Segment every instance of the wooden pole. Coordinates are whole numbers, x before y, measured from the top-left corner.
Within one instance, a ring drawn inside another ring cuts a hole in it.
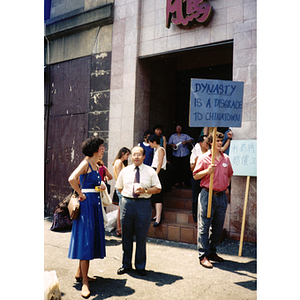
[[[213,187],[213,183],[214,173],[211,173],[210,176],[209,194],[208,200],[207,217],[208,218],[212,217],[211,216],[212,199]],[[212,153],[212,159],[211,163],[214,164],[215,160],[215,149],[216,139],[217,127],[214,127],[213,136],[213,144],[211,149]]]
[[[238,256],[241,256],[242,254],[243,241],[244,235],[245,224],[246,216],[246,211],[248,198],[250,182],[250,176],[247,176],[247,180],[246,187],[244,203],[243,215],[242,224],[240,240],[239,251]]]

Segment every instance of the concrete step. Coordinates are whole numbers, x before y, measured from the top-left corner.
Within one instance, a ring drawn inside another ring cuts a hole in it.
[[[191,210],[192,208],[192,197],[191,199],[179,198],[164,197],[163,200],[163,208],[169,209],[167,208],[186,210]]]
[[[155,238],[168,240],[172,241],[188,243],[195,244],[197,243],[197,228],[192,215],[192,189],[177,189],[163,194],[163,201],[162,222],[160,226],[153,228],[154,221],[151,223],[150,228],[148,232],[148,236]],[[155,210],[152,210],[152,217],[156,216],[155,215]]]
[[[167,221],[163,220],[160,226],[154,228],[153,226],[154,222],[151,222],[151,224],[148,232],[148,236],[150,237],[167,240],[172,241],[188,243],[193,244],[197,244],[197,227],[193,224],[187,224],[171,223]]]
[[[162,219],[167,222],[171,223],[186,224],[193,224],[194,222],[192,212],[192,210],[183,210],[167,208],[164,208],[162,214]],[[152,215],[155,215],[155,211],[154,214]]]
[[[163,196],[163,207],[166,208],[172,208],[185,210],[191,210],[192,208],[192,190],[188,189],[177,189],[175,190],[170,191],[172,192],[164,193]]]
[[[164,197],[181,198],[185,198],[192,199],[192,189],[190,188],[186,188],[182,189],[178,188],[176,189],[172,189],[170,192],[164,193]]]

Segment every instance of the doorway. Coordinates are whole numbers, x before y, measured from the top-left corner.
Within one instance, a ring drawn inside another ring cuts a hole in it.
[[[140,60],[149,69],[151,74],[149,77],[150,82],[149,111],[149,130],[156,124],[163,124],[163,134],[168,140],[171,134],[175,133],[175,124],[180,123],[183,128],[183,133],[189,134],[196,142],[201,132],[202,128],[195,128],[189,127],[190,80],[194,78],[232,80],[233,40],[214,44],[178,51],[171,52],[155,56],[140,58]]]

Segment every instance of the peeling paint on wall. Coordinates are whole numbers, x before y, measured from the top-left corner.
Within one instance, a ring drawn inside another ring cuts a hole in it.
[[[93,76],[97,76],[95,77],[101,76],[105,76],[107,73],[109,76],[110,72],[111,71],[100,70],[96,70],[90,74]]]
[[[101,58],[102,59],[107,57],[108,55],[108,54],[104,52],[96,55],[95,56],[96,60],[97,59]]]
[[[75,149],[74,148],[75,140],[73,140],[73,141],[70,153],[71,159],[71,163],[73,163],[74,159]]]

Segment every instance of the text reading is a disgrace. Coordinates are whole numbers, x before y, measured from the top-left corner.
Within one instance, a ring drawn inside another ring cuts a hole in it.
[[[202,107],[203,105],[207,108],[214,108],[212,107],[219,108],[238,109],[242,109],[242,101],[237,100],[237,101],[225,99],[207,99],[206,104],[202,102],[202,99],[200,98],[194,98],[193,105],[195,107]]]

